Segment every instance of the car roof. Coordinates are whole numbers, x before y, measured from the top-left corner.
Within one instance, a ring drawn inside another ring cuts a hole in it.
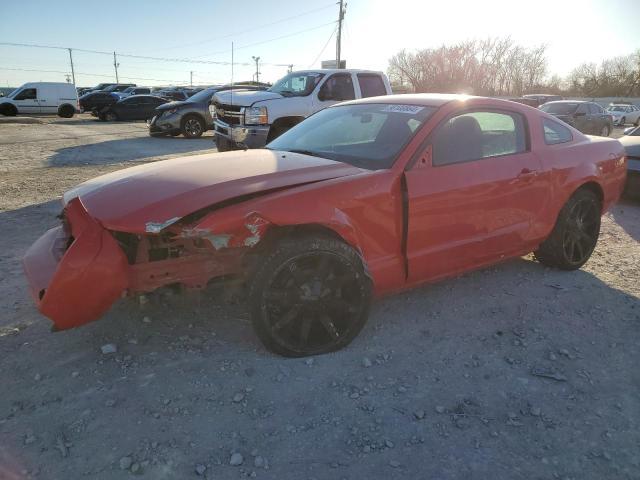
[[[324,73],[328,74],[337,73],[364,73],[381,74],[384,72],[371,70],[361,69],[307,69],[305,70],[297,70],[292,72],[293,74],[316,73]]]
[[[422,93],[421,93],[419,94],[400,94],[372,97],[346,102],[344,103],[351,104],[376,103],[395,104],[406,104],[438,107],[453,101],[467,101],[473,99],[483,99],[498,104],[504,103],[513,104],[514,102],[492,98],[458,94]]]

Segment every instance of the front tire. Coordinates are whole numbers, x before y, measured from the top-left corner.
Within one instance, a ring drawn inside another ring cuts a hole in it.
[[[17,114],[17,109],[14,105],[7,103],[8,104],[4,104],[0,105],[0,114],[4,115],[5,116],[16,116]]]
[[[193,115],[187,115],[183,120],[181,130],[185,138],[193,139],[198,138],[204,133],[205,129],[204,121],[197,116]]]
[[[215,138],[216,147],[218,152],[225,152],[229,151],[238,150],[238,148],[235,143],[220,135],[216,135]]]
[[[553,230],[549,236],[534,253],[537,260],[544,265],[565,270],[577,270],[587,262],[596,246],[600,231],[601,217],[601,204],[597,195],[592,190],[582,189],[576,192],[567,202],[561,210]]]
[[[371,281],[365,269],[360,256],[354,249],[340,240],[326,235],[319,235],[283,239],[276,243],[272,251],[266,254],[257,266],[249,286],[251,319],[256,333],[267,349],[274,353],[288,357],[300,357],[321,354],[341,349],[350,343],[362,329],[368,318],[372,293]]]
[[[104,120],[111,122],[116,121],[118,120],[118,116],[115,112],[111,111],[107,111],[104,115],[103,114]]]
[[[600,136],[604,137],[608,137],[610,134],[610,128],[608,125],[604,125],[601,130],[600,132]]]

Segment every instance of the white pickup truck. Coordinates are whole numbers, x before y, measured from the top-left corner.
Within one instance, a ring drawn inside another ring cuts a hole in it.
[[[214,120],[215,140],[219,152],[241,148],[260,148],[310,115],[340,101],[392,94],[389,80],[383,72],[350,69],[346,70],[321,69],[292,72],[278,81],[266,91],[244,90],[227,90],[215,94],[211,102],[210,111]]]

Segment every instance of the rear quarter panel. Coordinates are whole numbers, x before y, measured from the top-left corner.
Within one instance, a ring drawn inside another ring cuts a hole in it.
[[[615,139],[585,135],[573,128],[569,127],[573,135],[573,141],[554,145],[546,145],[542,121],[545,117],[558,123],[558,120],[545,114],[529,119],[532,143],[541,160],[544,173],[547,177],[550,187],[550,201],[539,233],[545,238],[551,231],[562,207],[578,188],[589,183],[598,185],[602,194],[603,213],[613,205],[620,197],[626,176],[626,161],[622,145]]]

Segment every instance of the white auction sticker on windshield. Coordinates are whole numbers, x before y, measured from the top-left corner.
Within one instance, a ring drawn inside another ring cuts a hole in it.
[[[412,105],[394,104],[390,104],[381,109],[382,112],[390,112],[411,114],[415,114],[419,112],[424,109],[424,107]]]

